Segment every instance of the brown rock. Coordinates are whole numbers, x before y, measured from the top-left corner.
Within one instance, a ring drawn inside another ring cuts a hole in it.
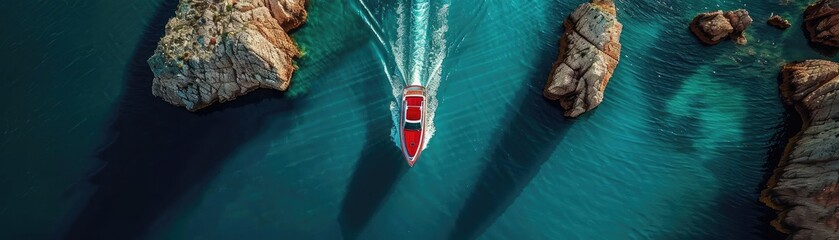
[[[805,10],[804,19],[805,28],[808,33],[811,42],[821,46],[825,46],[833,48],[839,48],[839,0],[822,0],[819,2],[810,6]]]
[[[802,117],[804,125],[796,137],[790,141],[786,154],[780,165],[781,169],[774,175],[775,182],[766,192],[770,204],[780,208],[783,212],[779,220],[783,227],[791,231],[790,239],[836,239],[839,220],[839,63],[822,60],[810,60],[785,65],[781,72],[781,87],[786,103],[794,106]]]
[[[749,15],[748,11],[741,9],[737,10],[731,11],[725,13],[725,17],[729,20],[733,28],[733,30],[730,36],[737,44],[744,45],[748,42],[744,32],[748,27],[752,24],[753,20]]]
[[[300,26],[306,19],[305,5],[307,0],[223,0],[205,1],[181,0],[176,15],[166,24],[166,33],[160,41],[154,54],[148,61],[155,76],[152,86],[152,93],[170,103],[194,111],[218,102],[226,102],[259,88],[267,88],[283,91],[288,88],[294,69],[293,59],[299,57],[300,53],[292,39],[288,36],[287,31]]]
[[[715,12],[701,13],[694,18],[690,25],[691,30],[703,43],[712,45],[720,42],[728,37],[733,31],[733,27],[729,21],[725,17],[722,11],[717,11]]]
[[[606,86],[619,62],[621,47],[619,40],[622,28],[616,17],[615,5],[613,0],[594,0],[589,3],[582,4],[567,18],[563,24],[565,31],[560,41],[560,52],[557,60],[554,64],[543,94],[547,98],[553,100],[559,100],[561,106],[566,110],[565,116],[576,117],[596,107],[602,102]]]
[[[767,21],[767,25],[768,24],[779,29],[783,30],[788,28],[791,27],[791,23],[786,19],[778,15],[775,15],[773,13]]]
[[[690,31],[702,42],[709,45],[714,45],[728,38],[732,38],[737,44],[745,45],[747,42],[744,32],[751,24],[753,20],[749,15],[748,11],[740,9],[727,12],[720,11],[701,13],[696,16],[690,24]]]
[[[304,23],[308,16],[307,12],[305,8],[308,0],[285,1],[271,0],[263,0],[265,5],[270,9],[272,15],[281,25],[285,31],[289,31],[298,28]]]

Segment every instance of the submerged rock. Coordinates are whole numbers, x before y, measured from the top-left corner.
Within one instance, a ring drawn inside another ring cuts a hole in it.
[[[623,25],[617,20],[614,0],[592,0],[591,2],[582,4],[567,18],[563,24],[565,31],[560,41],[560,52],[557,60],[554,64],[543,94],[546,98],[559,101],[562,107],[566,110],[565,116],[576,117],[598,106],[603,100],[605,88],[619,61],[621,48],[619,40]]]
[[[767,21],[767,24],[776,28],[784,30],[789,28],[790,26],[791,28],[791,23],[786,19],[778,15],[775,15],[773,13]]]
[[[781,169],[776,172],[774,186],[770,186],[767,192],[770,201],[767,203],[783,211],[779,218],[781,226],[791,232],[790,239],[836,239],[839,226],[839,63],[822,60],[810,60],[785,65],[781,72],[781,87],[786,103],[795,107],[803,119],[804,126],[795,138],[791,139],[780,165]]]
[[[152,87],[152,93],[170,103],[194,111],[217,102],[227,102],[258,88],[266,88],[285,91],[289,86],[293,71],[297,69],[293,60],[302,54],[286,32],[303,25],[307,17],[305,6],[307,0],[230,0],[208,1],[181,0],[175,16],[167,23],[165,36],[160,40],[154,54],[148,61],[155,76]]]
[[[738,44],[744,45],[748,42],[744,32],[751,24],[753,20],[749,15],[748,11],[741,9],[726,12],[720,11],[701,13],[696,16],[690,24],[690,31],[702,42],[709,45],[717,44],[725,39],[730,38]]]
[[[809,35],[810,41],[816,44],[833,48],[839,48],[839,0],[822,0],[819,2],[810,6],[805,10],[804,19],[805,28]]]

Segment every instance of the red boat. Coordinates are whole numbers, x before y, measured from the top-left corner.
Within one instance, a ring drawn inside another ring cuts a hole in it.
[[[425,87],[413,85],[407,87],[403,90],[401,118],[401,136],[402,150],[408,164],[412,167],[418,159],[423,149],[426,118],[426,104]]]

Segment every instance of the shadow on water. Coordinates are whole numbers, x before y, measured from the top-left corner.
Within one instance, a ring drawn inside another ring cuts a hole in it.
[[[727,238],[744,239],[785,239],[787,236],[769,224],[779,215],[759,200],[760,194],[765,187],[775,167],[780,160],[789,139],[797,133],[801,125],[801,119],[792,107],[785,106],[785,111],[779,116],[773,111],[766,111],[768,104],[761,104],[761,106],[750,106],[740,124],[743,130],[742,138],[756,146],[767,149],[763,158],[757,158],[753,155],[744,155],[740,150],[744,147],[740,145],[725,146],[725,157],[706,163],[705,167],[713,173],[716,178],[725,183],[739,181],[742,171],[726,167],[731,161],[755,159],[764,161],[762,179],[759,184],[745,187],[751,187],[754,194],[744,195],[741,188],[724,188],[714,200],[714,206],[711,212],[718,213],[733,223],[728,224],[706,234],[697,236],[691,239]],[[780,95],[777,87],[772,87],[772,92],[754,91],[755,82],[767,82],[763,77],[775,75],[776,68],[761,69],[764,65],[752,64],[734,64],[730,62],[715,63],[715,68],[731,73],[743,72],[735,75],[740,81],[726,81],[727,85],[736,89],[750,100],[765,98],[767,94]],[[771,128],[775,131],[769,139],[755,138],[754,136],[766,135],[768,124],[777,121],[777,125]],[[775,104],[782,106],[782,102],[779,97]],[[774,59],[769,62],[777,62],[781,59]],[[754,76],[742,78],[741,75]]]
[[[450,239],[474,239],[481,235],[513,202],[539,171],[541,166],[551,155],[564,137],[564,133],[569,129],[573,121],[561,117],[562,109],[542,97],[538,92],[526,91],[517,112],[507,113],[515,116],[504,129],[497,133],[499,137],[493,151],[489,152],[484,158],[489,160],[460,212],[450,235]]]
[[[295,105],[276,91],[262,90],[256,91],[232,102],[219,105],[194,113],[170,105],[152,95],[150,89],[153,76],[145,60],[152,55],[159,38],[164,32],[165,23],[173,14],[178,1],[167,0],[160,5],[156,14],[145,30],[142,38],[133,55],[124,80],[125,88],[106,136],[113,136],[100,150],[98,157],[105,163],[90,180],[95,187],[95,191],[73,221],[63,233],[65,239],[134,239],[144,237],[152,224],[164,217],[167,210],[180,201],[188,200],[217,173],[221,164],[237,147],[260,133],[266,117],[290,111]]]
[[[493,150],[486,152],[483,158],[487,163],[473,187],[457,217],[449,235],[449,239],[475,239],[485,232],[506,210],[516,199],[539,171],[541,167],[549,158],[563,139],[566,131],[572,126],[574,121],[563,116],[564,111],[557,102],[552,102],[542,97],[542,88],[547,80],[548,74],[557,55],[559,47],[557,41],[555,46],[547,47],[551,50],[543,50],[534,60],[532,66],[535,66],[525,78],[529,80],[517,96],[519,106],[511,109],[503,115],[507,117],[507,127],[501,128],[495,134]],[[559,2],[554,2],[555,6],[550,9],[559,9]],[[562,32],[556,32],[557,40]],[[561,19],[554,19],[553,22],[561,22]]]
[[[743,181],[743,169],[733,168],[735,161],[758,160],[743,151],[745,147],[750,147],[749,142],[730,142],[713,146],[701,145],[706,143],[697,140],[706,135],[701,115],[707,110],[718,107],[699,102],[690,103],[687,107],[690,112],[679,115],[668,112],[668,103],[674,100],[689,81],[699,81],[696,76],[703,77],[704,71],[714,71],[712,82],[718,81],[737,89],[748,99],[761,99],[763,93],[754,90],[755,81],[766,81],[758,78],[767,66],[760,65],[759,61],[748,60],[729,64],[722,64],[743,57],[736,54],[745,47],[726,42],[710,47],[698,44],[689,31],[676,25],[667,28],[652,46],[661,46],[650,49],[647,55],[657,57],[646,61],[646,67],[640,74],[645,95],[652,110],[649,117],[657,133],[651,136],[676,151],[688,155],[712,156],[716,158],[703,164],[718,182],[725,184],[707,206],[697,210],[697,215],[710,214],[717,222],[697,222],[703,231],[686,231],[670,232],[658,237],[664,239],[751,239],[759,237],[763,239],[779,239],[783,236],[769,225],[769,220],[774,219],[775,213],[760,203],[757,198],[750,199],[737,185],[737,181]],[[766,119],[773,117],[759,106],[749,107],[740,125],[742,129],[756,132],[745,131],[743,135],[744,139],[764,134]],[[697,147],[713,147],[717,153],[701,152]],[[695,224],[674,222],[675,226],[667,228],[679,229],[685,224]],[[696,48],[702,51],[679,49],[675,47]],[[747,47],[760,46],[761,42],[757,41]],[[658,81],[652,79],[663,79]]]
[[[365,138],[365,143],[350,181],[347,187],[347,192],[343,200],[338,220],[344,239],[356,239],[388,197],[397,181],[404,175],[408,168],[400,149],[395,146],[390,137],[391,129],[393,124],[388,103],[391,95],[390,90],[382,87],[378,87],[380,91],[374,91],[370,86],[387,86],[387,84],[374,83],[355,86],[357,92],[362,93],[361,102],[367,106],[366,115],[369,120],[366,125],[367,131]],[[370,78],[370,80],[387,81],[381,78]]]
[[[778,131],[772,137],[770,141],[771,145],[767,151],[767,160],[763,167],[764,171],[763,180],[757,187],[757,192],[763,193],[763,191],[767,191],[770,183],[775,172],[779,167],[787,146],[792,138],[800,132],[803,125],[803,121],[796,109],[792,106],[784,104],[785,110],[781,122],[774,128]],[[770,239],[775,240],[786,239],[788,235],[779,231],[772,226],[767,224],[763,230],[764,235],[764,239]],[[762,222],[769,223],[777,219],[779,215],[775,210],[768,207],[762,202],[757,203],[768,210],[761,218]],[[778,81],[779,85],[781,81],[780,75]]]
[[[773,176],[776,172],[780,170],[780,164],[790,140],[801,131],[804,124],[803,119],[794,106],[784,104],[782,99],[781,102],[785,110],[782,117],[782,121],[775,127],[776,131],[773,135],[770,141],[771,145],[767,151],[767,160],[763,167],[764,171],[763,180],[757,187],[757,191],[762,194],[767,191]],[[788,238],[788,234],[778,231],[774,226],[767,224],[762,232],[764,239],[777,240]],[[777,219],[779,215],[777,211],[767,206],[763,202],[759,202],[767,211],[761,218],[762,222],[769,223]],[[779,73],[776,83],[780,86],[782,79]]]

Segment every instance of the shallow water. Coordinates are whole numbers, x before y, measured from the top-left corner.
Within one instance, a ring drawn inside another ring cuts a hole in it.
[[[777,155],[786,115],[777,92],[777,70],[782,62],[823,57],[808,47],[799,24],[804,3],[781,5],[773,1],[618,1],[619,19],[624,25],[622,58],[600,107],[576,120],[563,119],[561,109],[541,97],[541,91],[556,55],[562,21],[580,1],[416,0],[311,1],[309,23],[293,35],[306,53],[288,94],[260,90],[244,98],[194,114],[170,106],[149,94],[151,75],[146,63],[176,2],[172,0],[136,1],[26,1],[7,4],[0,16],[0,24],[10,32],[0,39],[2,87],[0,169],[0,235],[2,239],[69,237],[180,239],[337,239],[463,239],[757,239],[775,236],[767,222],[775,216],[757,201],[772,157]],[[436,86],[435,135],[415,168],[408,169],[392,139],[394,90],[413,82]],[[704,48],[688,33],[687,24],[696,12],[746,7],[755,19],[746,47],[727,42]],[[793,28],[781,32],[762,23],[772,12],[784,14],[793,20]]]

